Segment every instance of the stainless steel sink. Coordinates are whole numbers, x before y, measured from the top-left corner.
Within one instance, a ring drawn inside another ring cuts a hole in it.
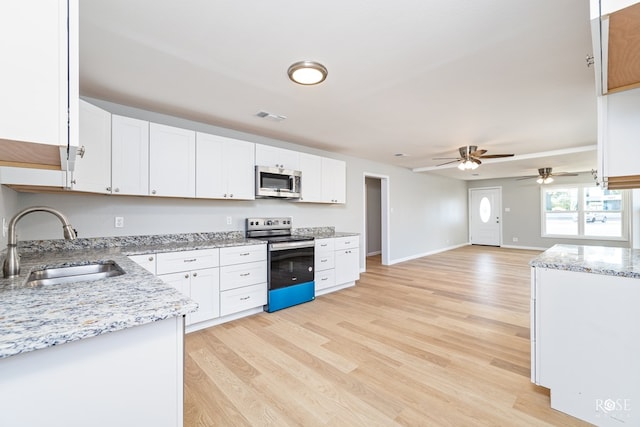
[[[125,271],[113,261],[107,261],[103,262],[82,265],[50,268],[34,271],[29,276],[26,283],[32,286],[61,284],[95,280],[122,275]]]

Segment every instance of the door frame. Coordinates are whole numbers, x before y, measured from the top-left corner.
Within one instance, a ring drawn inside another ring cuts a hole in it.
[[[366,271],[366,265],[367,231],[366,226],[367,214],[366,191],[366,178],[380,179],[381,183],[381,251],[382,265],[390,265],[390,211],[389,196],[390,180],[389,176],[374,173],[364,172],[362,180],[363,206],[362,234],[363,238],[363,250],[361,250],[361,263],[364,267],[364,271]]]
[[[503,222],[502,199],[502,186],[493,186],[491,187],[476,187],[468,189],[468,244],[474,244],[471,242],[472,228],[472,223],[471,219],[473,206],[472,205],[472,191],[489,190],[498,190],[498,196],[499,200],[498,204],[499,214],[498,246],[501,247],[503,246]]]

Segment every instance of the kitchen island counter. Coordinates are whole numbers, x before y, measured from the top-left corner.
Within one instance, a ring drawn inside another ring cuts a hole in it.
[[[640,250],[627,248],[580,245],[571,245],[557,244],[530,261],[530,266],[534,267],[607,275],[634,278],[640,278]]]

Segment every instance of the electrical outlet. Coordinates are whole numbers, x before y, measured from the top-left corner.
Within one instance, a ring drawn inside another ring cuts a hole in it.
[[[513,237],[512,240],[514,242],[518,242],[518,237]]]
[[[231,216],[227,216],[226,219],[226,224],[228,225],[232,225],[232,218]]]
[[[123,228],[124,226],[124,218],[122,217],[115,217],[114,224],[115,228]]]

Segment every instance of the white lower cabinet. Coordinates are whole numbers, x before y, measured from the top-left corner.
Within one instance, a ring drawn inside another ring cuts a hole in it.
[[[267,304],[267,258],[266,245],[254,245],[220,248],[220,258],[221,262],[220,273],[220,316],[227,316],[253,309],[261,310],[263,305]]]
[[[220,317],[219,292],[220,280],[219,271],[219,249],[206,249],[201,250],[163,253],[157,254],[156,272],[161,279],[198,303],[199,307],[195,313],[187,315],[186,326]]]
[[[351,237],[343,237],[335,238],[335,261],[336,283],[342,283],[353,282],[359,279],[359,236],[353,236]]]
[[[320,295],[355,285],[355,281],[359,279],[359,236],[355,236],[319,239],[315,240],[315,273],[314,278],[316,295]]]
[[[267,301],[267,257],[266,244],[238,246],[220,248],[138,255],[130,255],[129,258],[199,304],[198,311],[186,316],[186,332],[191,332],[262,311]]]

